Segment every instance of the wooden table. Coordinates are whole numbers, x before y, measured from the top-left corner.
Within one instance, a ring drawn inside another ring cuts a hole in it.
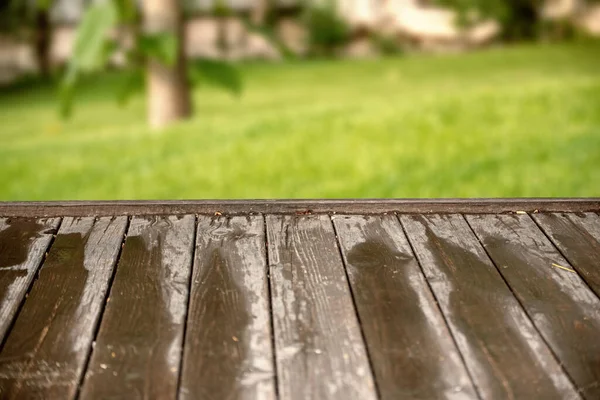
[[[124,398],[243,399],[432,399],[436,398],[471,399],[600,399],[600,199],[508,199],[504,200],[212,201],[134,202],[0,203],[0,399],[93,399]]]

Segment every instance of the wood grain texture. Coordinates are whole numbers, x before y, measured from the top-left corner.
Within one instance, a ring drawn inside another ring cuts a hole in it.
[[[0,397],[4,399],[38,398],[53,399],[68,399],[74,396],[87,358],[100,312],[104,304],[106,292],[123,236],[127,221],[126,217],[110,218],[106,217],[94,222],[94,218],[73,219],[65,218],[49,253],[12,329],[0,354]]]
[[[136,217],[131,221],[94,348],[82,391],[82,399],[148,399],[176,399],[190,276],[195,225],[195,216],[165,217]]]
[[[344,269],[337,245],[332,224],[328,216],[280,216],[268,215],[266,219],[268,242],[277,367],[280,399],[294,399],[358,399],[367,400],[376,398],[372,375]]]
[[[590,399],[600,399],[600,301],[581,278],[573,271],[566,270],[572,268],[535,224],[528,215],[486,215],[466,217],[502,274],[540,332],[549,344],[583,396]]]
[[[12,219],[0,218],[0,342],[1,344],[7,331],[43,259],[45,253],[59,224],[59,218],[45,219]]]
[[[416,399],[477,398],[473,385],[407,240],[395,215],[382,216],[337,216],[333,218],[370,356],[373,364],[374,373],[381,398],[385,400],[404,398]]]
[[[578,398],[577,393],[491,261],[463,217],[459,215],[403,216],[401,220],[427,278],[446,318],[480,394],[487,399],[529,399]]]
[[[600,297],[600,216],[593,213],[563,213],[543,214],[532,214],[532,216],[563,254],[596,294]]]
[[[198,221],[197,242],[184,352],[180,397],[186,399],[275,399],[274,373],[269,305],[264,223],[262,216],[234,217],[214,217],[200,216]]]
[[[370,214],[390,212],[413,213],[500,213],[522,211],[557,212],[600,211],[600,198],[519,198],[487,199],[449,199],[345,199],[325,200],[321,199],[239,200],[185,200],[163,201],[72,201],[50,202],[0,202],[0,216],[34,216],[38,217],[63,216],[159,215],[204,214],[214,215],[217,211],[223,214],[248,214],[252,213],[277,214],[291,214],[299,212],[359,214]]]

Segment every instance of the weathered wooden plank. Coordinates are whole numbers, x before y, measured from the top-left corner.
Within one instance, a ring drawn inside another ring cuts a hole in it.
[[[195,216],[172,217],[137,217],[132,219],[122,251],[118,266],[86,376],[82,392],[82,399],[99,399],[123,397],[172,399],[176,398],[191,266],[195,225]]]
[[[197,243],[184,352],[184,358],[180,394],[182,398],[197,399],[275,399],[274,373],[269,306],[264,224],[262,216],[236,217],[214,217],[200,216],[198,222]]]
[[[70,216],[155,215],[208,214],[213,215],[217,212],[224,214],[247,214],[251,213],[290,214],[298,212],[358,214],[369,214],[389,212],[416,213],[498,213],[522,211],[557,212],[600,211],[600,198],[503,198],[501,199],[353,199],[331,200],[318,199],[268,200],[185,200],[163,201],[78,201],[44,202],[0,202],[0,216],[34,216],[38,217],[49,216]]]
[[[373,365],[374,373],[381,398],[386,399],[408,398],[412,399],[459,398],[477,398],[473,385],[407,240],[395,215],[381,216],[333,216],[334,221],[368,349]]]
[[[103,306],[106,292],[123,236],[127,221],[125,217],[113,218],[101,218],[94,224],[94,218],[73,219],[65,218],[49,253],[12,329],[0,354],[0,398],[27,398],[68,399],[74,396],[89,352],[100,311]]]
[[[600,296],[600,217],[593,213],[559,213],[549,214],[541,213],[532,215],[537,222],[583,278],[597,295]]]
[[[448,215],[414,216],[402,215],[401,220],[427,278],[446,318],[480,394],[485,398],[522,399],[578,398],[575,390],[489,258],[463,217],[459,215]]]
[[[1,343],[31,283],[58,226],[60,220],[56,218],[50,219],[12,219],[0,218],[0,343]]]
[[[268,242],[279,393],[281,399],[375,399],[376,394],[366,352],[336,241],[332,224],[328,216],[277,216],[271,215],[266,217]]]
[[[468,221],[484,245],[491,257],[536,326],[556,355],[585,398],[592,399],[600,399],[600,301],[535,224],[528,215],[486,215],[484,216],[467,216]]]

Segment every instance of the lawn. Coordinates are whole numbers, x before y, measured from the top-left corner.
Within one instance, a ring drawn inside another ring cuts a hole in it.
[[[84,85],[73,119],[62,123],[57,115],[53,89],[47,86],[0,92],[0,200],[119,199],[247,198],[448,197],[563,196],[600,196],[600,43],[573,43],[557,45],[529,45],[494,49],[471,54],[435,56],[416,55],[378,60],[257,63],[240,66],[246,83],[243,95],[237,99],[210,86],[195,87],[196,117],[159,133],[147,130],[143,95],[138,95],[125,107],[119,106],[112,94],[121,77],[113,72]]]

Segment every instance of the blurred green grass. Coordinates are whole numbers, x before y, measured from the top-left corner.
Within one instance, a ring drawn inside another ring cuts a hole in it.
[[[143,96],[138,94],[127,107],[119,107],[112,93],[122,76],[112,72],[86,83],[80,94],[75,115],[70,121],[61,122],[57,115],[53,88],[40,86],[0,93],[0,200],[241,198],[463,197],[562,196],[600,196],[600,43],[589,42],[554,45],[526,45],[463,55],[425,56],[356,61],[319,61],[242,65],[246,91],[237,99],[210,87],[199,86],[195,90],[196,117],[159,133],[147,130]]]

